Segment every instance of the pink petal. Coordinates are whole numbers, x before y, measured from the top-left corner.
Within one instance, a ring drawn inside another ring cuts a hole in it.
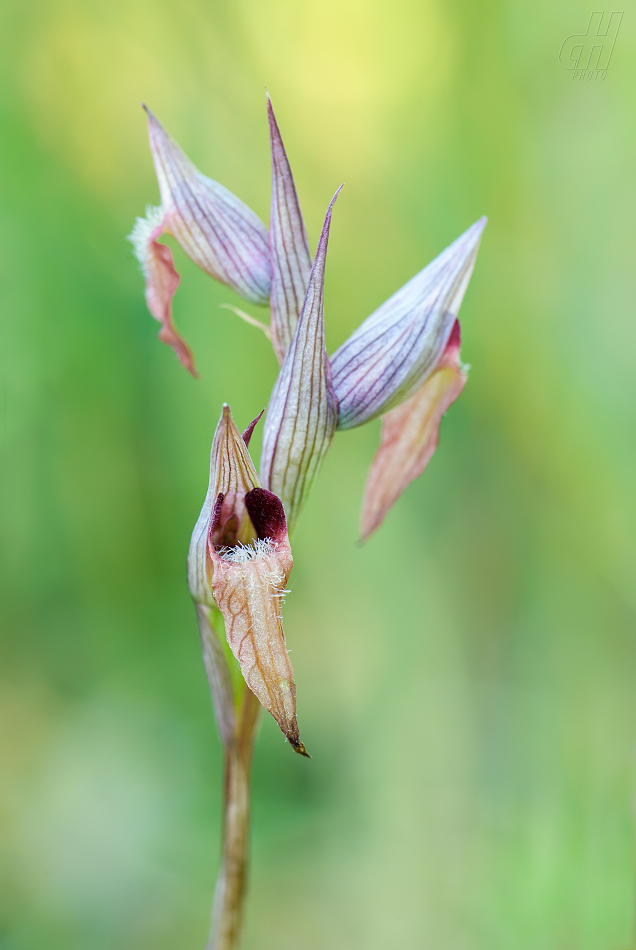
[[[272,715],[295,750],[301,754],[308,755],[300,739],[296,715],[296,693],[293,668],[287,652],[281,617],[281,604],[293,562],[286,531],[283,539],[270,545],[246,560],[228,561],[229,555],[220,555],[211,544],[209,554],[213,569],[211,583],[215,600],[224,617],[227,641],[240,666],[245,682],[262,704]]]
[[[157,239],[165,229],[165,218],[160,219],[161,209],[148,209],[146,219],[138,219],[130,238],[134,246],[136,255],[141,264],[146,282],[145,297],[148,308],[153,317],[161,324],[159,339],[173,349],[183,366],[190,372],[193,377],[197,378],[192,352],[174,325],[172,313],[172,299],[180,283],[180,276],[175,270],[172,252],[167,245],[159,243]]]
[[[438,444],[440,423],[443,415],[463,390],[467,377],[459,360],[460,333],[459,322],[455,321],[449,342],[438,364],[420,388],[407,400],[382,417],[381,443],[372,463],[365,487],[360,528],[361,540],[365,541],[381,524],[388,511],[407,486],[424,471]]]

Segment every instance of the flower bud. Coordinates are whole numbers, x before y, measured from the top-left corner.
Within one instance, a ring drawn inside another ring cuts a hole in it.
[[[293,669],[287,653],[280,609],[293,562],[282,503],[273,493],[261,487],[247,448],[226,405],[213,440],[208,494],[193,533],[188,561],[189,585],[195,602],[204,607],[218,606],[223,615],[227,641],[238,662],[246,684],[273,716],[296,751],[307,755],[299,736],[296,714],[296,695]]]

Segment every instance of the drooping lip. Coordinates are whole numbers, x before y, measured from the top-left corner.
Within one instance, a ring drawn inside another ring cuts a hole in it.
[[[227,641],[240,666],[243,677],[247,685],[276,720],[295,751],[307,756],[305,748],[300,739],[296,714],[296,693],[293,667],[288,655],[280,612],[293,562],[281,501],[267,489],[255,488],[245,496],[244,502],[258,536],[247,544],[237,543],[230,547],[213,542],[219,525],[211,518],[207,549],[210,586],[216,603],[223,614]],[[219,494],[215,508],[217,513],[223,509],[224,498]]]

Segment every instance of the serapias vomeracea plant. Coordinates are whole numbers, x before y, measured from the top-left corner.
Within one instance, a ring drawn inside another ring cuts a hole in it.
[[[196,377],[192,352],[173,324],[172,301],[179,282],[171,249],[158,238],[169,233],[197,265],[251,303],[270,306],[269,327],[231,306],[238,314],[264,329],[281,366],[265,416],[259,478],[247,448],[256,419],[241,436],[225,405],[213,439],[208,492],[191,540],[188,583],[197,608],[205,663],[226,758],[226,802],[223,867],[217,884],[213,930],[208,948],[231,950],[238,938],[244,889],[249,765],[259,703],[271,713],[296,752],[307,755],[298,733],[294,676],[282,628],[281,607],[293,562],[288,538],[336,431],[349,429],[381,416],[381,443],[371,465],[364,492],[360,529],[363,541],[376,530],[406,486],[424,470],[436,448],[441,417],[460,394],[468,377],[459,357],[461,337],[458,313],[471,276],[486,218],[482,217],[376,310],[330,358],[326,352],[324,330],[324,280],[331,216],[341,185],[330,202],[313,261],[293,176],[270,100],[267,96],[272,172],[272,191],[269,230],[237,196],[200,172],[147,108],[149,139],[162,202],[137,220],[131,238],[145,277],[147,307],[160,324],[160,339],[170,345],[186,369]],[[228,665],[228,648],[236,659],[243,679],[237,682]]]

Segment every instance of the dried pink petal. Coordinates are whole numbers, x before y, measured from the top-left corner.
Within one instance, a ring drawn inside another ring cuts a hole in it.
[[[183,366],[196,378],[198,374],[195,369],[191,350],[175,328],[172,313],[172,299],[180,282],[180,276],[175,270],[172,252],[168,246],[158,242],[157,239],[165,229],[165,217],[162,207],[154,208],[148,207],[146,218],[138,218],[130,238],[146,279],[145,296],[148,308],[153,317],[161,324],[159,339],[173,349]]]
[[[361,540],[365,541],[381,524],[389,509],[408,485],[424,471],[439,442],[439,426],[443,415],[460,394],[468,378],[459,360],[460,334],[459,323],[456,319],[449,341],[439,362],[420,388],[407,400],[382,417],[381,443],[372,462],[365,488],[360,526]]]

